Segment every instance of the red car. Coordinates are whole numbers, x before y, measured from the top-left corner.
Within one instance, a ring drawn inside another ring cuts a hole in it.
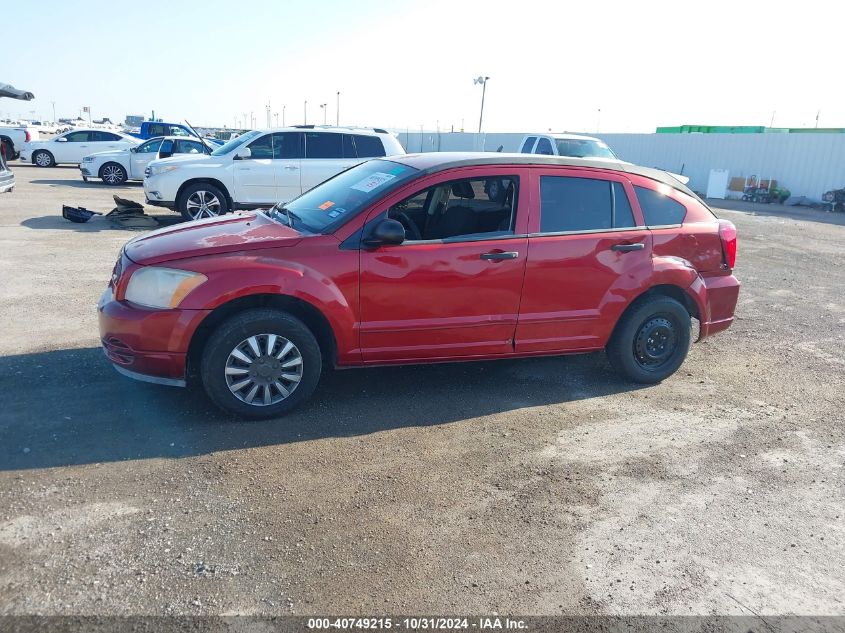
[[[572,354],[606,349],[611,364],[628,380],[654,384],[673,374],[685,359],[691,339],[691,317],[700,321],[699,339],[727,328],[732,323],[740,285],[732,273],[736,255],[736,230],[730,222],[718,219],[692,191],[665,172],[626,164],[533,155],[429,153],[373,160],[347,170],[281,207],[187,223],[135,238],[124,247],[98,308],[102,343],[106,354],[120,373],[155,383],[185,387],[187,376],[198,374],[212,400],[224,410],[247,417],[272,417],[289,411],[313,394],[324,365],[345,367]]]

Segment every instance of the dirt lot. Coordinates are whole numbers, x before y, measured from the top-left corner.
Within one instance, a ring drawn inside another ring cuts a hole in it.
[[[15,164],[18,188],[0,204],[0,613],[81,614],[489,613],[726,614],[845,614],[845,390],[845,223],[840,215],[760,206],[756,212],[719,211],[739,227],[739,276],[744,284],[734,328],[695,347],[678,375],[658,386],[638,389],[615,378],[602,355],[333,373],[325,378],[312,403],[283,421],[247,422],[226,419],[196,393],[133,382],[116,374],[97,347],[96,304],[126,233],[97,220],[74,226],[59,217],[62,202],[108,211],[113,189],[81,182],[76,168],[39,169]],[[139,184],[116,191],[142,202]]]

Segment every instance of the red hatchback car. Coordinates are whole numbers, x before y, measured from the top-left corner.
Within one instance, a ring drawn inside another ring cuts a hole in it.
[[[686,357],[691,339],[691,317],[700,321],[699,339],[725,329],[732,323],[740,285],[732,273],[736,254],[736,230],[730,222],[719,220],[693,192],[665,172],[626,164],[530,155],[429,153],[369,161],[343,172],[282,207],[203,220],[159,230],[130,241],[122,251],[98,308],[102,343],[107,356],[121,374],[155,383],[185,387],[187,377],[198,373],[210,398],[223,409],[245,417],[272,417],[289,411],[313,394],[324,365],[344,367],[571,354],[606,349],[610,362],[627,379],[648,384],[661,381],[676,371]]]

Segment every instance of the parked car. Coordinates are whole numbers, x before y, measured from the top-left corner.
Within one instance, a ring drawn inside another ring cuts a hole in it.
[[[25,144],[31,141],[36,141],[40,138],[37,131],[28,129],[21,125],[10,125],[8,126],[0,126],[0,145],[6,146],[6,159],[9,160],[17,159]]]
[[[9,168],[6,159],[6,153],[7,149],[5,144],[0,144],[0,193],[11,192],[15,185],[15,180],[14,175]]]
[[[279,201],[287,201],[340,172],[369,158],[404,154],[404,149],[394,136],[382,129],[368,129],[303,126],[260,131],[251,131],[231,140],[207,156],[176,157],[151,162],[144,183],[144,193],[149,204],[177,210],[188,220],[221,215],[233,209],[249,209],[270,206]]]
[[[520,153],[579,158],[592,158],[612,162],[622,162],[609,146],[600,139],[594,137],[572,134],[531,134],[524,137],[520,145]],[[689,177],[671,172],[666,172],[685,185],[689,182]],[[495,187],[495,183],[491,183],[490,187]]]
[[[172,123],[157,121],[143,121],[137,133],[133,132],[132,135],[142,139],[149,139],[154,137],[169,136],[197,137],[196,135],[188,126],[178,123]]]
[[[526,135],[520,144],[520,153],[581,158],[595,158],[614,161],[620,160],[605,142],[598,138],[573,134],[550,134],[538,134]]]
[[[308,398],[316,387],[323,366],[349,367],[582,353],[605,349],[612,365],[628,380],[652,384],[671,376],[685,360],[691,339],[691,317],[699,320],[699,339],[731,326],[740,285],[732,273],[736,255],[736,230],[730,222],[718,219],[693,192],[663,171],[620,163],[525,155],[428,153],[371,160],[339,174],[283,206],[162,229],[130,241],[120,253],[109,284],[97,305],[103,350],[119,372],[140,380],[183,387],[189,375],[198,375],[211,399],[227,412],[250,417],[273,417],[287,412]],[[492,177],[508,182],[508,194],[498,203],[483,193],[484,183]]]
[[[91,129],[76,129],[48,140],[27,142],[23,148],[20,155],[22,161],[31,162],[39,167],[51,167],[62,163],[80,164],[85,156],[96,152],[121,149],[137,146],[141,142],[136,138],[119,132]]]
[[[215,147],[210,143],[196,137],[169,136],[151,139],[137,146],[97,153],[84,157],[79,167],[83,180],[87,182],[89,178],[100,178],[105,184],[115,186],[123,184],[128,180],[143,180],[146,167],[153,160],[178,155],[209,155]]]

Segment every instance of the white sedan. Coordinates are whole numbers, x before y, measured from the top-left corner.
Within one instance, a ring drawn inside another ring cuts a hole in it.
[[[137,146],[123,149],[96,153],[84,157],[79,167],[82,177],[86,182],[90,178],[100,178],[106,185],[119,186],[128,180],[143,180],[146,167],[153,160],[179,154],[208,155],[216,146],[197,138],[179,136],[154,137]]]
[[[25,144],[20,153],[20,160],[30,162],[40,167],[50,167],[63,163],[78,164],[82,162],[84,156],[97,152],[110,150],[127,149],[138,145],[142,141],[124,133],[106,130],[88,129],[76,129],[47,140],[32,141]]]

